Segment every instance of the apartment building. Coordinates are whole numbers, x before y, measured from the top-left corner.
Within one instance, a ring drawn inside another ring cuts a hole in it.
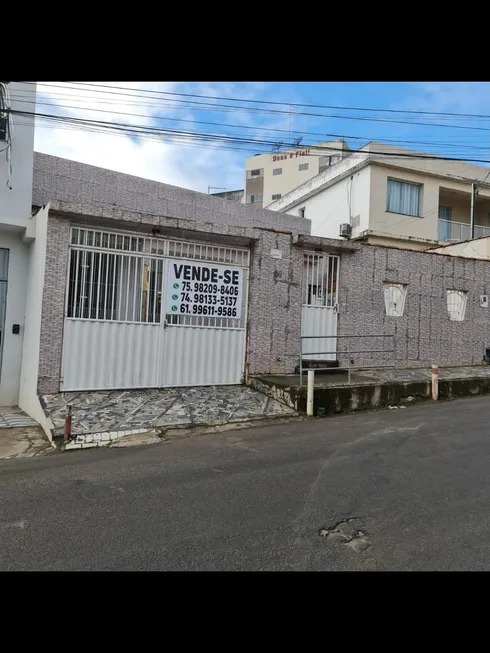
[[[312,235],[334,238],[343,237],[364,240],[372,244],[386,244],[413,249],[425,249],[442,243],[463,241],[470,238],[470,226],[472,182],[479,182],[475,206],[475,237],[490,235],[490,179],[485,179],[490,171],[488,167],[462,162],[432,158],[427,154],[375,142],[370,142],[280,198],[268,206],[269,210],[305,217],[312,221]]]
[[[348,145],[342,140],[323,142],[311,147],[299,147],[294,149],[277,151],[265,154],[256,155],[247,159],[245,163],[245,189],[243,201],[255,207],[265,208],[300,185],[328,169],[346,156],[350,151]]]

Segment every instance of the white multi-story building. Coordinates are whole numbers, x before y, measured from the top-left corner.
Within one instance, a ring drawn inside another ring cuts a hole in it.
[[[432,158],[427,154],[375,142],[371,142],[286,194],[268,206],[269,210],[305,217],[312,221],[312,235],[334,238],[341,236],[362,239],[374,244],[386,244],[415,249],[431,248],[439,243],[462,241],[470,238],[472,182],[478,182],[478,192],[475,203],[475,237],[490,235],[490,168],[464,162]]]
[[[298,147],[293,149],[256,155],[245,160],[245,182],[243,202],[258,207],[268,208],[268,205],[277,200],[295,188],[326,170],[346,156],[350,151],[347,144],[342,140],[328,142],[323,142],[311,147]]]

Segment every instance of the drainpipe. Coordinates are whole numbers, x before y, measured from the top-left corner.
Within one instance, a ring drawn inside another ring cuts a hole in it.
[[[476,196],[478,193],[478,186],[476,182],[473,182],[472,185],[471,198],[470,221],[470,238],[473,239],[475,238],[475,212]]]

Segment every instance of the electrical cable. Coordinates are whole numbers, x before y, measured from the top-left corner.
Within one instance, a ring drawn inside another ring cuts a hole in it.
[[[469,130],[478,131],[490,131],[489,127],[480,127],[434,123],[429,123],[410,121],[385,119],[381,118],[314,113],[297,111],[295,115],[359,121],[376,122],[392,124],[405,124],[418,126],[422,126]],[[260,107],[256,108],[238,105],[218,104],[186,100],[186,104],[200,106],[202,110],[206,110],[202,107],[211,107],[213,111],[218,111],[224,109],[234,111],[240,110],[251,113],[261,113],[277,115],[290,115],[290,111],[264,108]],[[156,91],[147,88],[144,92],[161,94],[166,95],[172,95],[170,92]],[[124,93],[119,91],[115,94],[131,97],[135,94],[128,93]],[[222,98],[229,101],[235,101],[233,98]],[[67,88],[62,86],[50,85],[59,88]],[[252,102],[252,100],[237,100],[238,101]],[[202,95],[197,95],[194,97],[207,97]],[[288,107],[292,103],[283,103]],[[108,86],[108,88],[118,88],[116,87]],[[181,108],[187,108],[183,104]],[[262,102],[253,100],[253,102]],[[97,86],[93,84],[90,86]]]
[[[60,88],[94,87],[98,90],[101,88],[114,89],[128,91],[132,91],[169,96],[202,98],[218,100],[224,100],[238,102],[247,102],[257,104],[273,105],[293,107],[304,107],[340,110],[403,114],[473,118],[490,120],[490,115],[486,114],[469,114],[453,112],[440,112],[417,110],[411,110],[344,106],[307,103],[296,103],[288,101],[280,101],[262,100],[221,96],[164,91],[160,91],[152,89],[140,89],[132,87],[124,87],[99,83],[96,84],[87,82],[67,82],[66,85],[60,87],[54,84],[46,84]],[[68,84],[77,85],[69,87]]]
[[[108,109],[101,109],[81,107],[70,105],[46,102],[41,102],[38,100],[37,104],[44,106],[53,106],[62,109],[72,109],[82,111],[105,113],[113,115],[125,115],[133,117],[141,117],[146,118],[151,117],[151,120],[179,122],[208,125],[230,128],[246,129],[254,131],[260,131],[284,133],[288,133],[289,130],[246,125],[238,125],[229,123],[193,120],[159,116],[150,116],[128,112],[113,111]],[[457,149],[472,149],[486,151],[490,151],[490,145],[486,147],[471,144],[465,145],[453,143],[428,141],[401,140],[382,138],[371,138],[356,136],[343,136],[347,139],[353,139],[373,141],[385,141],[391,144],[396,143],[426,145],[432,145],[440,147],[445,147]],[[336,134],[323,134],[319,132],[302,132],[303,135],[320,136],[340,139],[342,135]],[[17,99],[17,103],[27,103],[27,100]]]
[[[7,112],[16,115],[28,115],[68,123],[84,125],[96,125],[105,127],[108,131],[113,130],[123,130],[127,132],[136,134],[147,133],[159,134],[163,136],[174,135],[208,142],[213,141],[246,144],[264,147],[274,147],[278,144],[271,140],[259,140],[246,137],[240,138],[228,135],[178,130],[167,128],[161,128],[149,126],[140,126],[132,124],[80,118],[9,109]],[[350,152],[349,156],[366,154],[405,159],[430,160],[437,160],[484,163],[490,163],[490,159],[485,159],[461,157],[453,157],[425,154],[416,154],[408,152],[384,152],[372,150],[355,150]],[[329,150],[338,152],[338,148],[334,148],[313,144],[296,146],[298,150]]]

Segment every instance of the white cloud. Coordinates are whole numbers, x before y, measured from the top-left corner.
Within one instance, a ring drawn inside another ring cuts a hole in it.
[[[36,151],[196,190],[207,193],[208,185],[233,189],[243,187],[244,160],[250,153],[217,149],[191,146],[138,137],[131,137],[124,133],[118,134],[102,133],[58,123],[54,124],[38,119],[36,124],[35,143]],[[187,92],[185,85],[171,83],[107,82],[112,88],[105,88],[102,83],[86,85],[80,84],[38,83],[37,99],[37,113],[51,114],[148,127],[157,125],[155,115],[192,120],[197,114],[188,107],[179,109],[162,95],[142,94],[146,90],[165,92],[174,91]],[[236,94],[236,89],[228,85],[193,85],[193,92],[219,96]],[[169,128],[193,131],[210,131],[219,132],[220,128],[189,123],[174,122]],[[218,121],[237,123],[237,113],[229,113]],[[252,97],[259,89],[249,88],[246,95]],[[200,120],[214,120],[201,115]]]

